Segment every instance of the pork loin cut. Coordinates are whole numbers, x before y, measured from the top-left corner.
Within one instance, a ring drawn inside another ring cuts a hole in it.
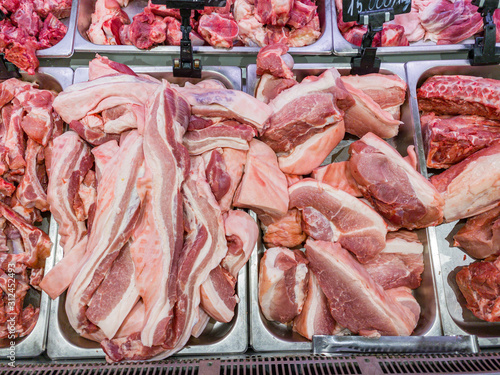
[[[333,318],[330,312],[328,300],[322,291],[320,286],[313,272],[309,272],[308,288],[307,295],[302,311],[299,315],[295,317],[293,324],[293,330],[297,332],[301,335],[311,340],[313,335],[334,335],[340,332],[342,329]]]
[[[247,155],[244,174],[241,182],[236,192],[233,203],[234,207],[249,208],[270,214],[270,215],[279,217],[285,214],[288,210],[288,194],[286,177],[279,168],[276,156],[272,149],[264,143],[254,138],[250,143],[250,148]]]
[[[454,76],[441,76],[437,75],[427,79],[417,91],[419,110],[426,112],[433,112],[437,114],[456,115],[476,115],[485,117],[491,120],[500,120],[500,81],[481,77],[456,75]]]
[[[362,193],[360,192],[356,182],[352,176],[349,166],[349,161],[344,161],[330,164],[316,168],[312,171],[311,176],[315,179],[323,183],[325,183],[333,187],[344,191],[356,197],[362,197]]]
[[[500,154],[500,142],[497,141],[488,147],[478,151],[454,166],[439,174],[431,177],[431,182],[441,194],[444,199],[444,219],[447,221],[453,221],[458,219],[470,217],[484,212],[496,206],[500,200],[500,164],[499,160]]]
[[[351,157],[349,162],[352,175],[358,184],[361,192],[385,218],[395,224],[409,229],[422,228],[432,225],[439,225],[443,219],[443,199],[435,188],[419,173],[390,145],[372,133],[368,133],[362,139],[351,144],[349,150]]]
[[[335,67],[324,71],[319,77],[308,77],[298,84],[282,92],[270,102],[269,106],[273,112],[266,122],[266,129],[261,139],[265,142],[277,153],[288,152],[314,135],[323,131],[325,127],[341,121],[343,117],[343,111],[354,104],[352,97],[344,87],[339,74]]]
[[[341,120],[335,124],[325,127],[323,131],[315,134],[303,143],[298,145],[289,153],[278,156],[278,160],[280,168],[285,174],[306,175],[311,173],[314,168],[318,167],[340,142],[344,138],[345,132],[344,121]]]
[[[500,135],[500,121],[491,120],[478,116],[437,116],[433,113],[421,115],[421,124],[427,155],[427,166],[431,168],[441,168],[445,169],[461,161],[475,152],[492,144]]]
[[[415,289],[419,287],[421,282],[421,275],[424,270],[423,255],[423,245],[418,239],[417,233],[401,230],[402,231],[388,233],[386,246],[378,256],[372,260],[363,265],[375,282],[376,282],[385,289],[390,289],[400,287],[407,287],[411,289]]]
[[[334,319],[342,326],[348,328],[351,332],[366,336],[378,336],[382,335],[399,336],[407,336],[411,334],[416,326],[418,320],[406,306],[396,300],[375,283],[367,272],[340,244],[336,243],[308,239],[306,243],[306,256],[309,261],[310,270],[315,274],[321,288],[328,300],[331,313]]]
[[[454,246],[458,246],[464,249],[472,257],[480,259],[484,259],[492,255],[496,255],[500,253],[500,205],[477,216],[469,218],[464,226],[454,235]]]
[[[345,248],[354,253],[360,262],[366,262],[374,258],[385,246],[385,239],[387,231],[385,222],[380,215],[367,205],[349,194],[312,179],[305,179],[289,187],[290,201],[290,207],[298,207],[303,212],[304,231],[310,236],[316,239],[339,242]]]
[[[355,101],[355,105],[350,108],[346,111],[344,120],[345,122],[346,132],[361,137],[370,132],[375,134],[382,138],[391,138],[397,135],[401,122],[394,119],[390,113],[384,110],[369,96],[361,90],[356,88],[343,80],[345,87],[353,97]]]
[[[456,282],[467,302],[466,307],[478,318],[490,322],[496,322],[500,321],[500,312],[498,307],[500,302],[499,298],[500,294],[500,273],[498,260],[492,262],[482,261],[473,263],[468,266],[461,269],[456,276]]]
[[[266,251],[260,261],[259,274],[259,303],[263,314],[267,320],[285,323],[292,321],[301,311],[305,301],[307,290],[308,274],[307,261],[302,252],[298,250],[292,251],[286,248],[271,248]]]

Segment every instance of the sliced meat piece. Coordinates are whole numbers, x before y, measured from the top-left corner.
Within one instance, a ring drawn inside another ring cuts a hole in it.
[[[213,13],[209,15],[206,14],[201,16],[199,20],[198,29],[199,34],[212,46],[216,48],[233,48],[233,41],[238,37],[238,26],[234,20],[220,16],[218,13]]]
[[[4,145],[8,151],[7,160],[10,170],[18,170],[23,173],[26,166],[26,162],[24,156],[26,146],[26,142],[23,130],[21,125],[24,109],[18,105],[13,106],[9,106],[2,108],[2,117],[4,120],[4,125],[7,126],[6,133],[3,140]],[[8,118],[8,122],[5,122]]]
[[[293,65],[289,66],[287,63],[289,59],[287,58],[284,59],[283,55],[287,54],[288,48],[285,44],[278,43],[274,44],[271,44],[260,49],[257,58],[257,69],[256,74],[261,77],[264,73],[268,73],[277,78],[293,79],[294,75],[292,71]]]
[[[228,212],[232,206],[233,201],[235,193],[243,175],[243,173],[247,158],[247,151],[236,150],[232,148],[223,148],[223,152],[222,155],[227,173],[230,179],[230,183],[229,188],[225,195],[219,200],[219,204],[222,212]]]
[[[293,322],[293,330],[297,332],[301,335],[311,340],[313,335],[334,335],[340,332],[342,328],[337,323],[333,318],[330,312],[328,300],[322,291],[320,286],[313,272],[309,272],[308,288],[307,295],[303,308],[300,314],[296,316]]]
[[[274,151],[264,143],[254,138],[249,144],[250,148],[247,155],[244,174],[241,182],[234,196],[233,204],[235,207],[248,208],[259,210],[274,216],[283,216],[288,210],[288,203],[287,182],[285,176],[278,166],[278,162]]]
[[[416,233],[402,230],[401,231],[388,233],[386,246],[378,256],[372,260],[363,265],[375,282],[376,282],[385,289],[389,289],[401,287],[407,287],[411,289],[415,289],[419,287],[421,282],[421,275],[424,270],[423,255],[423,246]]]
[[[358,259],[364,263],[374,258],[385,247],[386,225],[381,216],[364,203],[349,194],[312,179],[305,179],[289,187],[290,201],[290,207],[296,207],[303,211],[303,219],[306,224],[305,231],[314,238],[324,240],[337,241],[344,247],[355,254]]]
[[[222,157],[222,148],[218,148],[211,151],[204,153],[202,156],[204,159],[206,167],[206,171],[207,180],[210,185],[213,194],[217,201],[219,201],[229,191],[231,179],[229,175],[226,171],[226,167],[224,161]]]
[[[334,319],[342,326],[348,328],[351,332],[366,336],[378,336],[382,335],[397,336],[409,336],[416,326],[418,321],[408,308],[388,294],[377,284],[373,280],[364,268],[344,249],[337,243],[308,239],[306,243],[306,256],[309,261],[309,267],[317,278],[322,290],[329,302],[330,311]]]
[[[299,83],[293,79],[289,79],[277,78],[268,73],[264,73],[260,79],[255,93],[255,97],[259,100],[267,104],[277,96],[283,91]]]
[[[315,134],[303,143],[298,145],[287,155],[280,155],[278,158],[280,168],[283,172],[288,174],[303,175],[309,174],[324,161],[326,157],[330,154],[343,138],[345,133],[344,121],[340,121],[332,125],[325,127],[323,131]]]
[[[454,236],[454,246],[458,246],[462,248],[471,256],[478,259],[484,259],[492,255],[496,255],[500,253],[500,205],[477,216],[469,218],[464,226]]]
[[[0,106],[3,107],[23,91],[31,89],[32,85],[31,83],[22,81],[15,78],[11,78],[0,83]],[[4,121],[5,124],[5,118]]]
[[[267,320],[285,323],[292,321],[301,312],[306,298],[308,277],[308,271],[307,262],[302,252],[297,250],[293,251],[286,248],[272,248],[266,250],[260,261],[259,272],[259,305],[264,316]]]
[[[493,79],[471,76],[463,76],[459,75],[451,76],[442,76],[436,75],[427,79],[417,91],[417,97],[419,106],[419,110],[426,112],[433,112],[437,114],[454,115],[475,115],[485,117],[491,120],[500,120],[500,88],[499,81]]]
[[[356,197],[361,197],[362,195],[355,180],[352,176],[349,166],[349,161],[343,161],[329,164],[321,167],[315,168],[312,172],[311,176],[315,179],[323,183],[325,183],[333,187],[344,191]]]
[[[437,116],[433,113],[421,115],[421,126],[427,154],[427,166],[431,168],[441,168],[445,169],[461,161],[475,152],[490,145],[500,137],[500,121],[491,120],[478,116]]]
[[[303,243],[306,239],[306,235],[302,229],[302,220],[300,211],[293,209],[288,211],[286,215],[268,225],[267,225],[263,239],[266,247],[284,247],[293,248]]]
[[[98,146],[106,143],[110,141],[118,141],[120,137],[118,134],[107,134],[101,129],[94,127],[89,126],[89,122],[97,120],[102,124],[102,120],[100,116],[87,116],[80,121],[73,120],[69,125],[70,129],[77,133],[80,137],[89,143],[94,146]]]
[[[201,286],[200,292],[201,294],[200,306],[210,317],[220,322],[228,323],[233,319],[235,307],[239,303],[239,299],[235,292],[236,279],[226,270],[222,267],[218,266],[210,272],[208,278]]]
[[[363,194],[384,217],[396,225],[409,229],[424,228],[431,225],[439,225],[443,219],[443,199],[435,188],[419,173],[392,147],[386,142],[372,133],[368,133],[362,139],[351,144],[349,151],[351,156],[349,164],[352,175],[358,184],[360,190]]]
[[[458,219],[470,217],[487,211],[497,205],[500,200],[500,184],[498,184],[500,173],[500,164],[497,160],[500,154],[500,142],[497,141],[488,147],[476,152],[459,163],[451,167],[438,175],[432,176],[430,180],[444,199],[444,205],[443,212],[445,221],[453,221]]]

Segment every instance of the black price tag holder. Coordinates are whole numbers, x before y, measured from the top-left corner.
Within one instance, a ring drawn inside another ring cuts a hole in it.
[[[496,46],[496,26],[492,18],[495,10],[500,7],[500,0],[473,0],[472,4],[478,7],[478,12],[483,16],[484,32],[484,37],[475,37],[475,43],[472,50],[470,50],[468,55],[471,65],[475,66],[480,65],[491,65],[500,63],[500,48]]]
[[[351,74],[356,74],[361,75],[379,72],[381,60],[376,55],[377,48],[372,46],[373,40],[377,32],[382,31],[383,24],[392,20],[396,14],[409,13],[411,10],[411,0],[343,0],[343,6],[342,17],[344,22],[349,22],[356,21],[361,25],[367,25],[367,31],[363,36],[362,43],[357,56],[351,58]]]
[[[0,81],[6,80],[12,78],[21,78],[21,75],[18,68],[13,64],[9,62],[5,61],[5,56],[4,54],[0,54]],[[4,19],[6,15],[1,11],[0,12],[0,21],[4,20]]]
[[[203,10],[205,6],[212,7],[224,7],[226,4],[226,0],[153,0],[152,4],[164,5],[168,8],[180,10],[181,20],[181,26],[182,38],[180,42],[180,58],[175,58],[173,61],[173,73],[174,77],[201,78],[202,67],[201,60],[193,58],[193,53],[192,44],[190,38],[190,33],[192,29],[190,24],[191,10]]]

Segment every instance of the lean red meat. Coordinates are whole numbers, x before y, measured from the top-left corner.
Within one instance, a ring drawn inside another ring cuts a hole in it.
[[[392,223],[410,229],[422,228],[440,224],[443,220],[443,199],[434,186],[418,172],[393,148],[387,143],[372,133],[368,133],[361,139],[351,144],[349,151],[351,156],[349,163],[351,172],[365,198],[371,202],[377,211]]]

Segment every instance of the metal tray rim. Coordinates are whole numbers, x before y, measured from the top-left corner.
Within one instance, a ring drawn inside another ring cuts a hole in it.
[[[122,53],[161,54],[179,54],[179,46],[159,46],[149,50],[141,50],[133,46],[110,46],[94,44],[82,37],[78,29],[76,21],[75,20],[74,31],[74,51],[79,52],[110,53],[124,54]],[[331,0],[325,0],[325,22],[323,35],[314,43],[310,45],[302,47],[290,47],[288,52],[291,54],[304,55],[331,55],[333,47],[332,28],[332,21],[330,16],[332,13],[332,7]],[[217,49],[210,46],[193,46],[193,53],[206,54],[226,54],[230,55],[235,54],[257,54],[261,47],[234,47],[231,49]],[[78,13],[75,18],[78,19]]]

